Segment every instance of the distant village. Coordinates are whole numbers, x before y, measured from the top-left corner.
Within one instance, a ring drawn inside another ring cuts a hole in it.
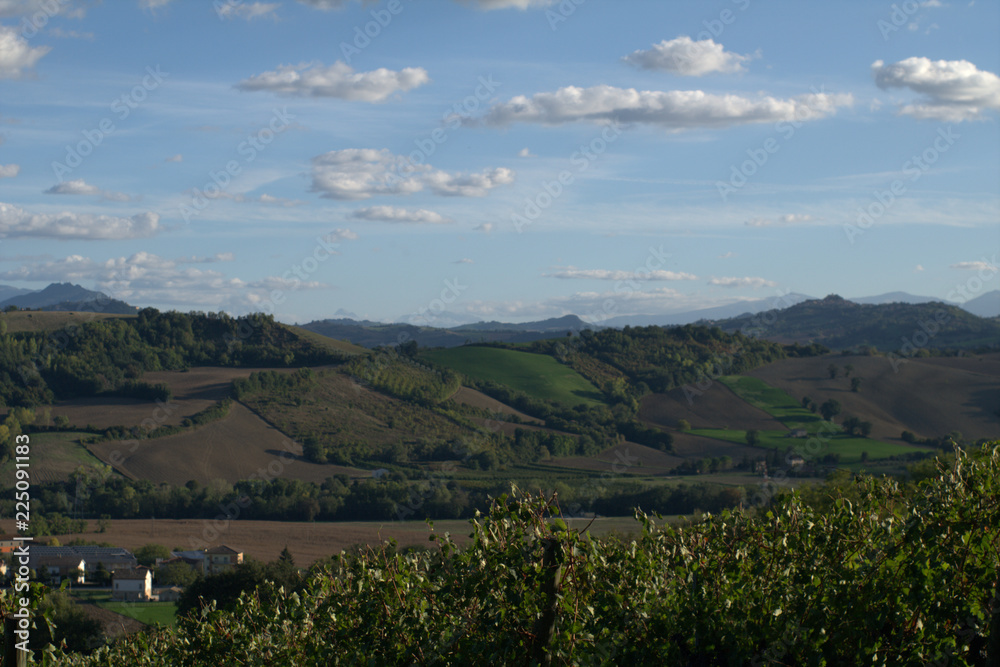
[[[29,547],[29,568],[35,580],[55,586],[67,580],[72,584],[111,588],[111,600],[139,602],[177,601],[184,589],[178,586],[153,588],[154,571],[169,566],[186,566],[199,575],[210,575],[225,572],[243,563],[244,554],[225,545],[220,545],[202,550],[172,551],[169,558],[157,558],[152,567],[140,565],[135,555],[126,548],[88,545],[61,546],[33,545]],[[10,566],[8,557],[24,543],[17,540],[15,534],[0,535],[0,577],[7,577]]]

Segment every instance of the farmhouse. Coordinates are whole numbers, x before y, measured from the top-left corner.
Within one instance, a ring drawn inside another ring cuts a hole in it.
[[[39,569],[38,563],[40,558],[49,557],[75,557],[86,561],[86,571],[88,575],[94,575],[99,565],[103,565],[110,573],[120,569],[136,568],[137,562],[133,554],[124,548],[88,546],[62,546],[58,547],[46,546],[31,546],[29,553],[29,568]]]
[[[144,566],[133,569],[120,569],[113,574],[112,599],[126,601],[147,601],[155,599],[152,593],[152,571]]]
[[[225,545],[206,549],[204,566],[206,574],[214,574],[226,571],[238,565],[243,563],[243,553],[235,550]]]
[[[18,535],[10,534],[0,535],[0,554],[5,553],[13,553],[21,543],[21,542],[15,539]]]
[[[73,582],[81,584],[85,583],[86,563],[81,557],[73,555],[52,555],[48,556],[41,556],[37,558],[35,569],[40,578],[47,576],[50,582],[57,585],[64,579],[69,579]]]

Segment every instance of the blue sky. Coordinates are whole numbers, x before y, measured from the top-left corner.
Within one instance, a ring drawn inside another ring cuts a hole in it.
[[[1000,287],[995,264],[1000,242],[1000,7],[991,1],[838,2],[533,0],[389,1],[0,0],[0,284],[37,289],[57,280],[78,283],[133,303],[166,309],[272,313],[281,320],[302,322],[348,312],[363,317],[441,325],[485,319],[523,321],[574,313],[596,322],[617,315],[666,313],[793,293],[855,297],[898,290],[957,301]]]

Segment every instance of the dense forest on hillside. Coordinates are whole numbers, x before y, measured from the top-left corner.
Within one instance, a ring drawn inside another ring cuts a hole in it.
[[[846,485],[829,487],[818,504],[790,494],[759,511],[725,512],[682,527],[662,525],[649,515],[636,513],[642,530],[635,539],[597,538],[565,526],[556,497],[504,495],[473,521],[473,543],[461,549],[446,535],[432,534],[434,549],[399,553],[391,546],[339,554],[299,579],[275,566],[282,582],[220,596],[182,620],[175,630],[154,630],[143,637],[125,639],[88,655],[51,654],[51,665],[73,665],[364,664],[470,664],[486,657],[501,664],[636,664],[715,665],[771,664],[986,665],[1000,662],[1000,520],[1000,445],[993,443],[974,453],[957,452],[954,463],[915,485],[863,477]],[[204,584],[198,590],[223,590]]]
[[[677,327],[629,327],[596,331],[585,330],[572,339],[553,339],[532,343],[527,349],[562,358],[597,385],[605,388],[615,372],[625,377],[643,393],[647,391],[661,392],[708,377],[726,374],[738,374],[785,357],[826,352],[820,345],[813,348],[786,347],[769,341],[736,333],[724,333],[720,328],[686,325]]]
[[[123,392],[135,396],[139,386],[135,382],[145,371],[178,370],[195,365],[246,366],[303,366],[339,362],[343,357],[308,344],[267,315],[255,314],[234,318],[224,314],[161,312],[149,307],[140,311],[137,317],[96,320],[80,325],[71,325],[52,332],[0,333],[0,406],[32,406],[48,404],[57,399]]]
[[[810,300],[785,309],[717,321],[716,325],[729,332],[747,329],[758,335],[774,340],[804,344],[819,343],[833,349],[846,349],[869,347],[910,356],[921,350],[952,348],[974,349],[996,347],[1000,338],[1000,319],[978,317],[957,306],[936,302],[916,304],[901,303],[879,304],[860,304],[831,295],[821,300]]]

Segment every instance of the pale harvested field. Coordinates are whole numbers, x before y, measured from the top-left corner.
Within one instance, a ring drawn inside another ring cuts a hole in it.
[[[977,358],[914,359],[894,365],[888,358],[879,356],[835,356],[782,360],[754,370],[748,374],[786,391],[797,400],[807,396],[819,403],[833,398],[843,405],[838,421],[846,416],[855,416],[873,423],[872,437],[885,441],[898,440],[902,430],[910,430],[922,437],[938,437],[957,429],[968,439],[1000,437],[1000,370],[1000,355],[988,355],[981,361]],[[863,378],[859,393],[850,392],[850,380],[842,375],[843,365],[854,365],[852,376]],[[841,369],[840,377],[828,378],[827,367],[832,363]]]
[[[261,561],[274,561],[287,544],[297,565],[305,566],[358,544],[376,545],[390,538],[396,539],[401,546],[419,545],[434,548],[434,543],[428,540],[429,531],[426,523],[419,521],[395,522],[307,522],[183,520],[158,519],[154,520],[114,520],[105,533],[90,532],[74,535],[56,536],[62,544],[74,539],[108,542],[132,550],[150,543],[161,544],[171,549],[194,549],[225,544]],[[595,520],[591,528],[592,534],[601,535],[611,531],[638,532],[638,525],[632,517],[602,517]],[[467,520],[434,521],[435,533],[449,532],[458,544],[468,544],[472,529]],[[582,528],[589,520],[576,519],[569,522],[572,528]]]
[[[468,387],[462,386],[456,393],[451,396],[451,399],[459,403],[504,414],[512,415],[516,416],[525,422],[533,424],[540,424],[544,423],[543,421],[519,411],[483,393]]]
[[[290,372],[294,369],[285,368],[265,369],[214,367],[195,367],[187,371],[158,371],[145,373],[141,379],[151,383],[165,383],[170,387],[173,395],[170,401],[165,404],[124,398],[104,397],[75,399],[59,402],[51,407],[51,415],[56,416],[63,415],[69,418],[71,426],[83,428],[89,424],[101,429],[113,426],[133,427],[148,424],[175,426],[191,416],[230,395],[232,380],[247,377],[253,372],[260,370],[273,370],[279,372]]]
[[[301,459],[302,447],[238,402],[234,402],[228,417],[180,434],[146,440],[108,441],[89,446],[90,451],[103,461],[112,465],[126,476],[177,485],[196,480],[203,484],[218,479],[234,482],[254,475],[265,478],[280,477],[320,483],[334,474],[347,474],[354,477],[370,475],[366,471],[329,464],[317,464]]]
[[[579,456],[554,458],[541,464],[599,472],[628,473],[642,475],[661,475],[668,474],[674,468],[682,463],[685,459],[637,443],[627,442],[611,448],[592,457],[583,457]]]
[[[697,389],[702,393],[690,395],[690,403],[681,387],[665,393],[656,393],[645,396],[640,403],[639,419],[647,424],[666,429],[675,429],[679,420],[685,419],[695,428],[723,428],[769,430],[778,430],[786,428],[766,412],[749,404],[720,382],[715,382],[703,389]]]

